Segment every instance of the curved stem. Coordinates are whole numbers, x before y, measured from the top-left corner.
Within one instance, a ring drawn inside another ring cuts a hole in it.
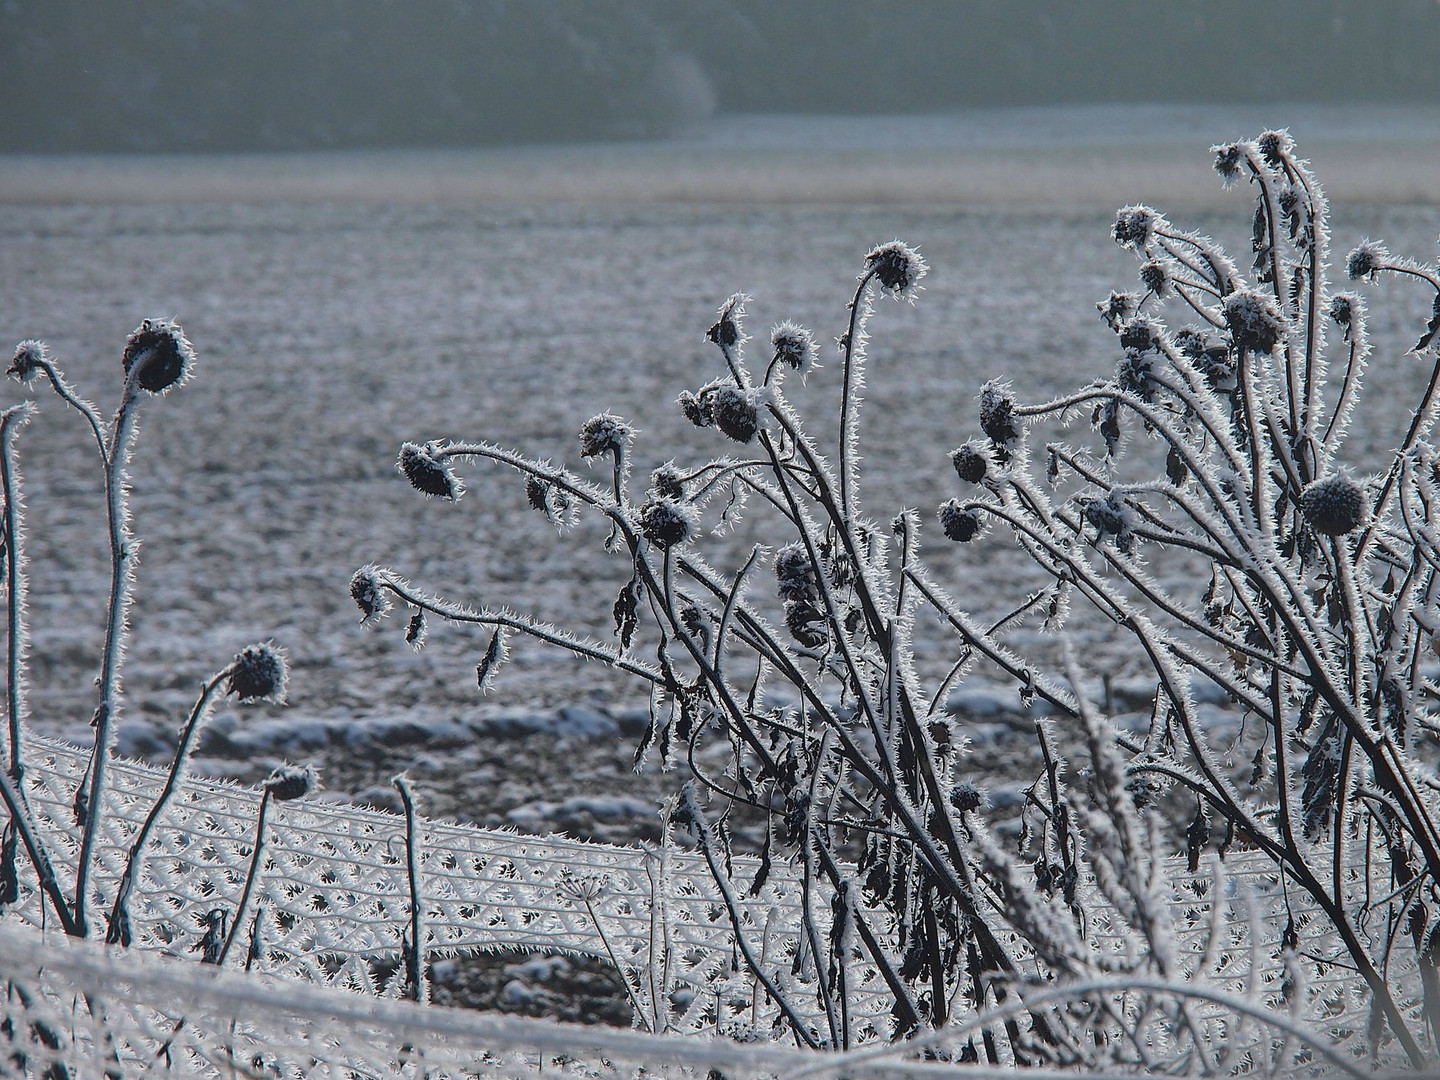
[[[239,902],[223,945],[215,962],[216,966],[224,966],[227,957],[235,941],[239,935],[254,887],[257,881],[264,856],[264,834],[268,811],[272,798],[271,788],[264,789],[259,806],[254,844],[245,882]]]
[[[131,846],[125,869],[112,906],[106,937],[107,944],[131,945],[128,904],[135,882],[143,867],[143,850],[157,821],[172,798],[189,758],[196,736],[208,718],[214,695],[220,684],[234,672],[233,664],[212,677],[203,687],[183,729],[164,785]]]
[[[405,821],[406,857],[407,878],[410,895],[410,908],[409,941],[405,959],[407,982],[406,991],[412,1000],[424,1004],[429,1002],[429,986],[424,967],[424,911],[420,883],[420,873],[416,813],[410,789],[403,775],[396,775],[392,781],[401,798]]]
[[[852,398],[857,392],[855,385],[858,365],[864,362],[864,344],[859,340],[865,333],[865,325],[873,311],[867,291],[876,271],[870,270],[862,275],[849,307],[849,324],[845,338],[840,419],[839,463],[840,503],[841,515],[848,524],[852,519],[852,474],[854,466],[854,434],[852,430]]]

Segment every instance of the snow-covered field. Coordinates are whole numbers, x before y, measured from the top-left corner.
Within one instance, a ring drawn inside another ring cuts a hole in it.
[[[422,654],[404,646],[402,618],[365,630],[346,589],[357,566],[380,561],[462,600],[514,606],[602,636],[626,565],[600,552],[604,531],[593,521],[558,539],[509,472],[466,469],[467,494],[457,506],[425,501],[393,468],[402,440],[479,436],[580,465],[575,434],[586,417],[608,408],[637,424],[637,476],[675,455],[688,462],[730,450],[717,433],[688,427],[673,399],[720,373],[719,353],[701,337],[719,303],[736,290],[753,294],[751,333],[792,318],[832,341],[866,249],[896,237],[920,246],[933,268],[917,307],[884,303],[873,325],[862,495],[878,520],[913,505],[927,518],[955,486],[947,451],[976,432],[973,396],[986,377],[1005,375],[1028,400],[1109,374],[1119,351],[1093,304],[1134,281],[1134,261],[1108,239],[1113,207],[1143,198],[1216,235],[1246,264],[1250,200],[1209,173],[1207,142],[1250,134],[1287,116],[1227,115],[1219,131],[1163,115],[1128,141],[1104,136],[1126,114],[990,117],[969,138],[922,136],[902,126],[717,124],[685,140],[630,148],[265,159],[0,159],[0,343],[42,337],[79,387],[106,407],[117,395],[123,338],[146,315],[178,317],[202,358],[193,383],[146,406],[133,470],[136,529],[144,539],[128,673],[127,751],[160,754],[203,680],[248,642],[274,637],[292,656],[291,707],[221,716],[207,753],[211,768],[254,777],[282,758],[328,757],[333,788],[360,794],[409,763],[439,808],[488,821],[612,836],[644,834],[654,783],[632,780],[627,767],[643,693],[611,673],[518,643],[491,696],[480,699],[472,675],[485,639],[435,624]],[[77,418],[43,394],[41,413],[21,438],[30,523],[34,725],[80,738],[88,733],[107,576],[98,471]],[[1429,113],[1372,123],[1311,113],[1293,123],[1335,196],[1335,252],[1368,235],[1416,258],[1432,259],[1440,218],[1433,165],[1440,126]],[[1394,441],[1427,371],[1405,352],[1429,311],[1429,298],[1394,282],[1370,291],[1376,358],[1352,455],[1363,471]],[[925,550],[939,580],[983,609],[1025,592],[1024,568],[994,532],[982,545],[949,545],[932,528]],[[836,425],[838,370],[834,364],[789,389],[821,433]],[[1101,626],[1078,625],[1088,654],[1122,680],[1130,671]],[[733,568],[750,549],[745,531],[710,547],[712,562]],[[982,680],[962,698],[978,711],[1011,692]],[[947,644],[937,637],[920,658],[924,669],[944,671]]]

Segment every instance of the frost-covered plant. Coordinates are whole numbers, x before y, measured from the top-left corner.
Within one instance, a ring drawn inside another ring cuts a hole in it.
[[[179,325],[169,320],[146,320],[127,337],[122,355],[123,384],[119,405],[109,422],[70,385],[42,342],[29,340],[19,344],[7,373],[23,383],[46,382],[61,400],[82,417],[92,435],[101,468],[110,556],[109,597],[92,726],[96,732],[86,775],[74,792],[73,807],[79,851],[70,851],[71,836],[47,835],[28,798],[24,735],[28,634],[25,603],[24,511],[16,446],[18,432],[38,406],[27,400],[0,413],[0,509],[0,554],[6,599],[6,767],[0,775],[0,798],[8,815],[0,848],[0,910],[20,896],[21,848],[56,919],[68,935],[84,938],[91,933],[91,903],[110,900],[106,941],[130,945],[129,902],[142,868],[146,845],[182,780],[192,749],[219,696],[231,696],[241,702],[284,701],[286,670],[284,654],[269,642],[248,647],[206,682],[182,730],[168,779],[132,843],[113,897],[103,897],[92,874],[99,860],[107,806],[107,779],[122,707],[121,677],[138,545],[129,523],[127,470],[132,453],[139,408],[148,397],[165,394],[191,378],[197,357]],[[73,858],[77,874],[68,893],[59,876],[59,865]]]
[[[1440,1016],[1440,980],[1433,978],[1440,851],[1431,773],[1413,751],[1431,732],[1423,661],[1440,616],[1430,509],[1437,495],[1437,452],[1423,440],[1440,380],[1440,363],[1383,478],[1355,480],[1342,450],[1369,349],[1359,297],[1329,290],[1327,204],[1283,132],[1216,149],[1226,184],[1248,179],[1257,193],[1250,278],[1214,243],[1139,205],[1119,211],[1113,237],[1140,257],[1143,293],[1114,293],[1098,307],[1122,347],[1115,376],[1053,401],[1026,405],[1010,383],[992,379],[978,390],[979,435],[948,455],[962,490],[938,509],[939,532],[960,543],[1017,542],[1036,568],[1036,589],[1017,610],[982,618],[951,598],[919,561],[920,515],[903,510],[882,527],[861,512],[857,414],[876,295],[913,301],[928,267],[916,250],[896,240],[867,254],[840,342],[841,423],[828,456],[789,398],[784,373],[813,366],[813,336],[788,323],[776,328],[762,375],[745,360],[745,295],[731,296],[708,332],[726,370],[677,402],[690,423],[746,447],[746,456],[661,468],[645,493],[631,489],[627,456],[636,433],[625,420],[603,413],[581,429],[582,455],[612,458],[613,483],[599,486],[560,466],[485,442],[426,442],[424,470],[400,465],[421,492],[458,496],[453,464],[478,457],[517,469],[536,510],[587,508],[610,523],[610,544],[633,568],[614,605],[615,641],[594,641],[507,610],[459,605],[373,564],[358,571],[350,589],[368,622],[398,600],[413,613],[492,629],[479,680],[493,678],[507,633],[520,633],[634,675],[650,686],[651,720],[635,756],[684,757],[693,775],[670,806],[670,821],[704,853],[734,926],[734,950],[798,1043],[834,1049],[936,1029],[932,1052],[953,1059],[1072,1067],[1112,1063],[1206,1073],[1294,1064],[1288,1035],[1268,1062],[1247,1061],[1191,1006],[1232,959],[1219,920],[1201,957],[1179,955],[1170,923],[1178,895],[1209,895],[1216,913],[1223,876],[1195,878],[1206,851],[1251,848],[1268,861],[1292,912],[1287,926],[1250,928],[1253,979],[1228,1031],[1288,1000],[1307,1017],[1304,971],[1343,966],[1370,993],[1372,1046],[1398,1045],[1411,1065],[1430,1059],[1433,1039],[1392,972],[1420,970],[1427,1016]],[[996,829],[967,759],[964,723],[943,707],[956,678],[984,663],[1069,720],[1090,761],[1075,784],[1043,723],[1036,727],[1043,766],[1018,846]],[[1075,599],[1092,606],[1131,636],[1156,685],[1149,730],[1125,737],[1078,692],[1086,674],[1019,651],[1014,631],[1030,615],[1059,631]],[[772,511],[786,542],[722,573],[701,558],[703,512],[722,492]],[[806,915],[797,938],[776,944],[740,910],[785,860],[797,867]],[[920,614],[954,630],[958,654],[948,676],[927,686],[913,663]],[[1218,745],[1196,711],[1199,685],[1217,685],[1245,722],[1239,740]],[[1349,260],[1352,277],[1400,272],[1440,288],[1440,275],[1366,244]],[[1034,442],[1038,423],[1089,417],[1100,439],[1092,446]],[[749,813],[763,822],[758,865],[731,858],[731,825]],[[1195,560],[1207,570],[1199,590],[1152,573],[1160,556]],[[855,989],[865,977],[884,985],[889,1015],[856,1014]],[[1263,997],[1255,956],[1273,951],[1285,975],[1283,993]],[[729,748],[727,768],[711,774],[699,749],[713,741]],[[1119,954],[1096,946],[1100,925],[1126,943]],[[1194,323],[1173,329],[1161,316],[1169,305]],[[1440,325],[1438,313],[1415,350],[1429,350]],[[1122,1006],[1096,988],[1134,988]]]
[[[1345,260],[1350,279],[1402,274],[1435,290],[1434,315],[1411,352],[1432,357],[1431,376],[1382,474],[1357,479],[1345,443],[1370,352],[1362,300],[1330,286],[1328,209],[1320,187],[1285,132],[1267,132],[1255,140],[1215,148],[1216,167],[1228,184],[1248,180],[1255,195],[1249,276],[1208,238],[1173,225],[1154,209],[1132,205],[1118,213],[1112,235],[1139,258],[1143,294],[1115,293],[1098,307],[1122,347],[1114,378],[1033,406],[1008,399],[1006,431],[994,431],[994,388],[982,389],[980,425],[990,440],[991,473],[958,504],[1003,526],[1031,555],[1050,603],[1087,602],[1130,634],[1156,687],[1151,724],[1124,748],[1129,783],[1139,794],[1169,788],[1166,806],[1193,806],[1193,819],[1168,822],[1195,862],[1203,849],[1253,848],[1271,862],[1283,890],[1319,912],[1302,945],[1297,915],[1274,938],[1281,955],[1347,968],[1370,995],[1372,1046],[1399,1045],[1412,1066],[1434,1057],[1440,986],[1432,974],[1440,926],[1432,900],[1440,875],[1434,772],[1429,764],[1435,672],[1429,668],[1440,596],[1431,512],[1437,492],[1437,451],[1425,438],[1433,418],[1440,367],[1432,349],[1440,323],[1440,273],[1366,241]],[[1079,707],[1037,661],[1012,654],[1004,636],[970,623],[961,631],[968,645],[1071,716]],[[1115,814],[1090,817],[1085,833],[1092,865],[1114,874],[1131,859],[1106,826]],[[1244,721],[1239,735],[1219,737],[1203,724],[1196,691],[1218,688]],[[1039,425],[1084,416],[1101,436],[1098,447],[1038,439]],[[1198,588],[1155,569],[1177,559],[1202,570]],[[1421,1000],[1417,1007],[1398,974],[1417,971]]]

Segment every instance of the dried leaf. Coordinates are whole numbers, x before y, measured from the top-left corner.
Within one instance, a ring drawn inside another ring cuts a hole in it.
[[[503,629],[496,629],[485,652],[476,669],[477,686],[482,694],[488,691],[496,671],[503,663],[506,657],[506,653]]]
[[[1437,292],[1432,303],[1432,316],[1426,326],[1426,331],[1413,347],[1411,351],[1417,352],[1427,349],[1440,331],[1440,291]]]

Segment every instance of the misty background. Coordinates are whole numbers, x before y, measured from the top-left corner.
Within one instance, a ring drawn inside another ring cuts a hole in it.
[[[121,5],[81,0],[0,0],[0,152],[301,150],[318,148],[463,147],[667,136],[719,113],[894,114],[968,107],[1126,101],[1202,103],[1433,103],[1440,100],[1440,4],[1433,0],[1212,0],[1160,3],[1150,0],[934,0],[880,6],[868,0],[604,0],[131,0]]]

